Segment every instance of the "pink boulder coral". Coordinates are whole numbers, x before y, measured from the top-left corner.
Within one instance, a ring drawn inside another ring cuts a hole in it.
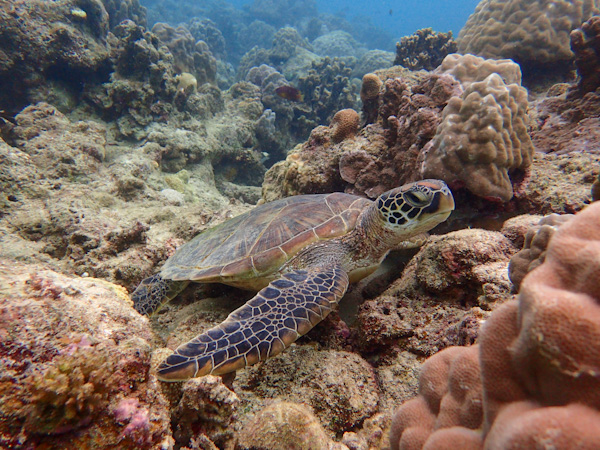
[[[490,449],[550,447],[560,449],[576,448],[593,449],[600,440],[600,204],[593,204],[560,227],[550,241],[544,262],[524,278],[517,302],[509,302],[494,311],[483,327],[478,345],[468,348],[450,348],[432,357],[422,368],[419,396],[400,407],[394,418],[391,436],[393,448],[438,448],[442,442],[445,448],[486,448]],[[474,356],[479,346],[479,360],[473,359],[468,367],[457,367],[458,363]],[[458,380],[461,391],[453,390],[452,385]],[[482,403],[467,402],[482,397]],[[483,422],[477,420],[483,413]]]

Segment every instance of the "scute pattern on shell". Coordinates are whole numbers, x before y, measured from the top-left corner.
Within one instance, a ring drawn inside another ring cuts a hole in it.
[[[249,212],[241,215],[202,233],[179,248],[162,269],[161,276],[166,279],[199,281],[203,282],[218,281],[225,277],[237,279],[254,278],[272,272],[306,246],[323,239],[329,239],[343,235],[352,230],[361,211],[372,202],[363,198],[347,194],[335,193],[329,194],[296,196],[261,205]]]

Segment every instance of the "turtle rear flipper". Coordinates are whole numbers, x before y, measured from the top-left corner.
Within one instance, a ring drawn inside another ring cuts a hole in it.
[[[160,274],[156,274],[143,280],[131,295],[131,298],[134,304],[134,308],[141,314],[150,316],[155,313],[183,290],[189,283],[189,281],[176,281],[164,279]]]
[[[219,375],[231,372],[267,359],[280,353],[327,316],[343,296],[348,286],[348,277],[345,271],[336,266],[293,271],[272,282],[247,303],[230,314],[224,322],[182,345],[161,363],[157,370],[158,378],[164,381],[179,381],[194,377],[210,374]]]

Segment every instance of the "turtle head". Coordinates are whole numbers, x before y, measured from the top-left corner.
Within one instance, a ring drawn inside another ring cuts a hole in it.
[[[429,179],[407,184],[383,193],[375,202],[376,207],[383,222],[383,228],[404,239],[428,231],[447,219],[455,207],[453,196],[447,185],[441,180]]]

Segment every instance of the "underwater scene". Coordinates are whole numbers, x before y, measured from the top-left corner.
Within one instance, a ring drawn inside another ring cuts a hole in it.
[[[0,449],[262,449],[269,450],[600,449],[600,0],[315,1],[305,0],[0,0]]]

